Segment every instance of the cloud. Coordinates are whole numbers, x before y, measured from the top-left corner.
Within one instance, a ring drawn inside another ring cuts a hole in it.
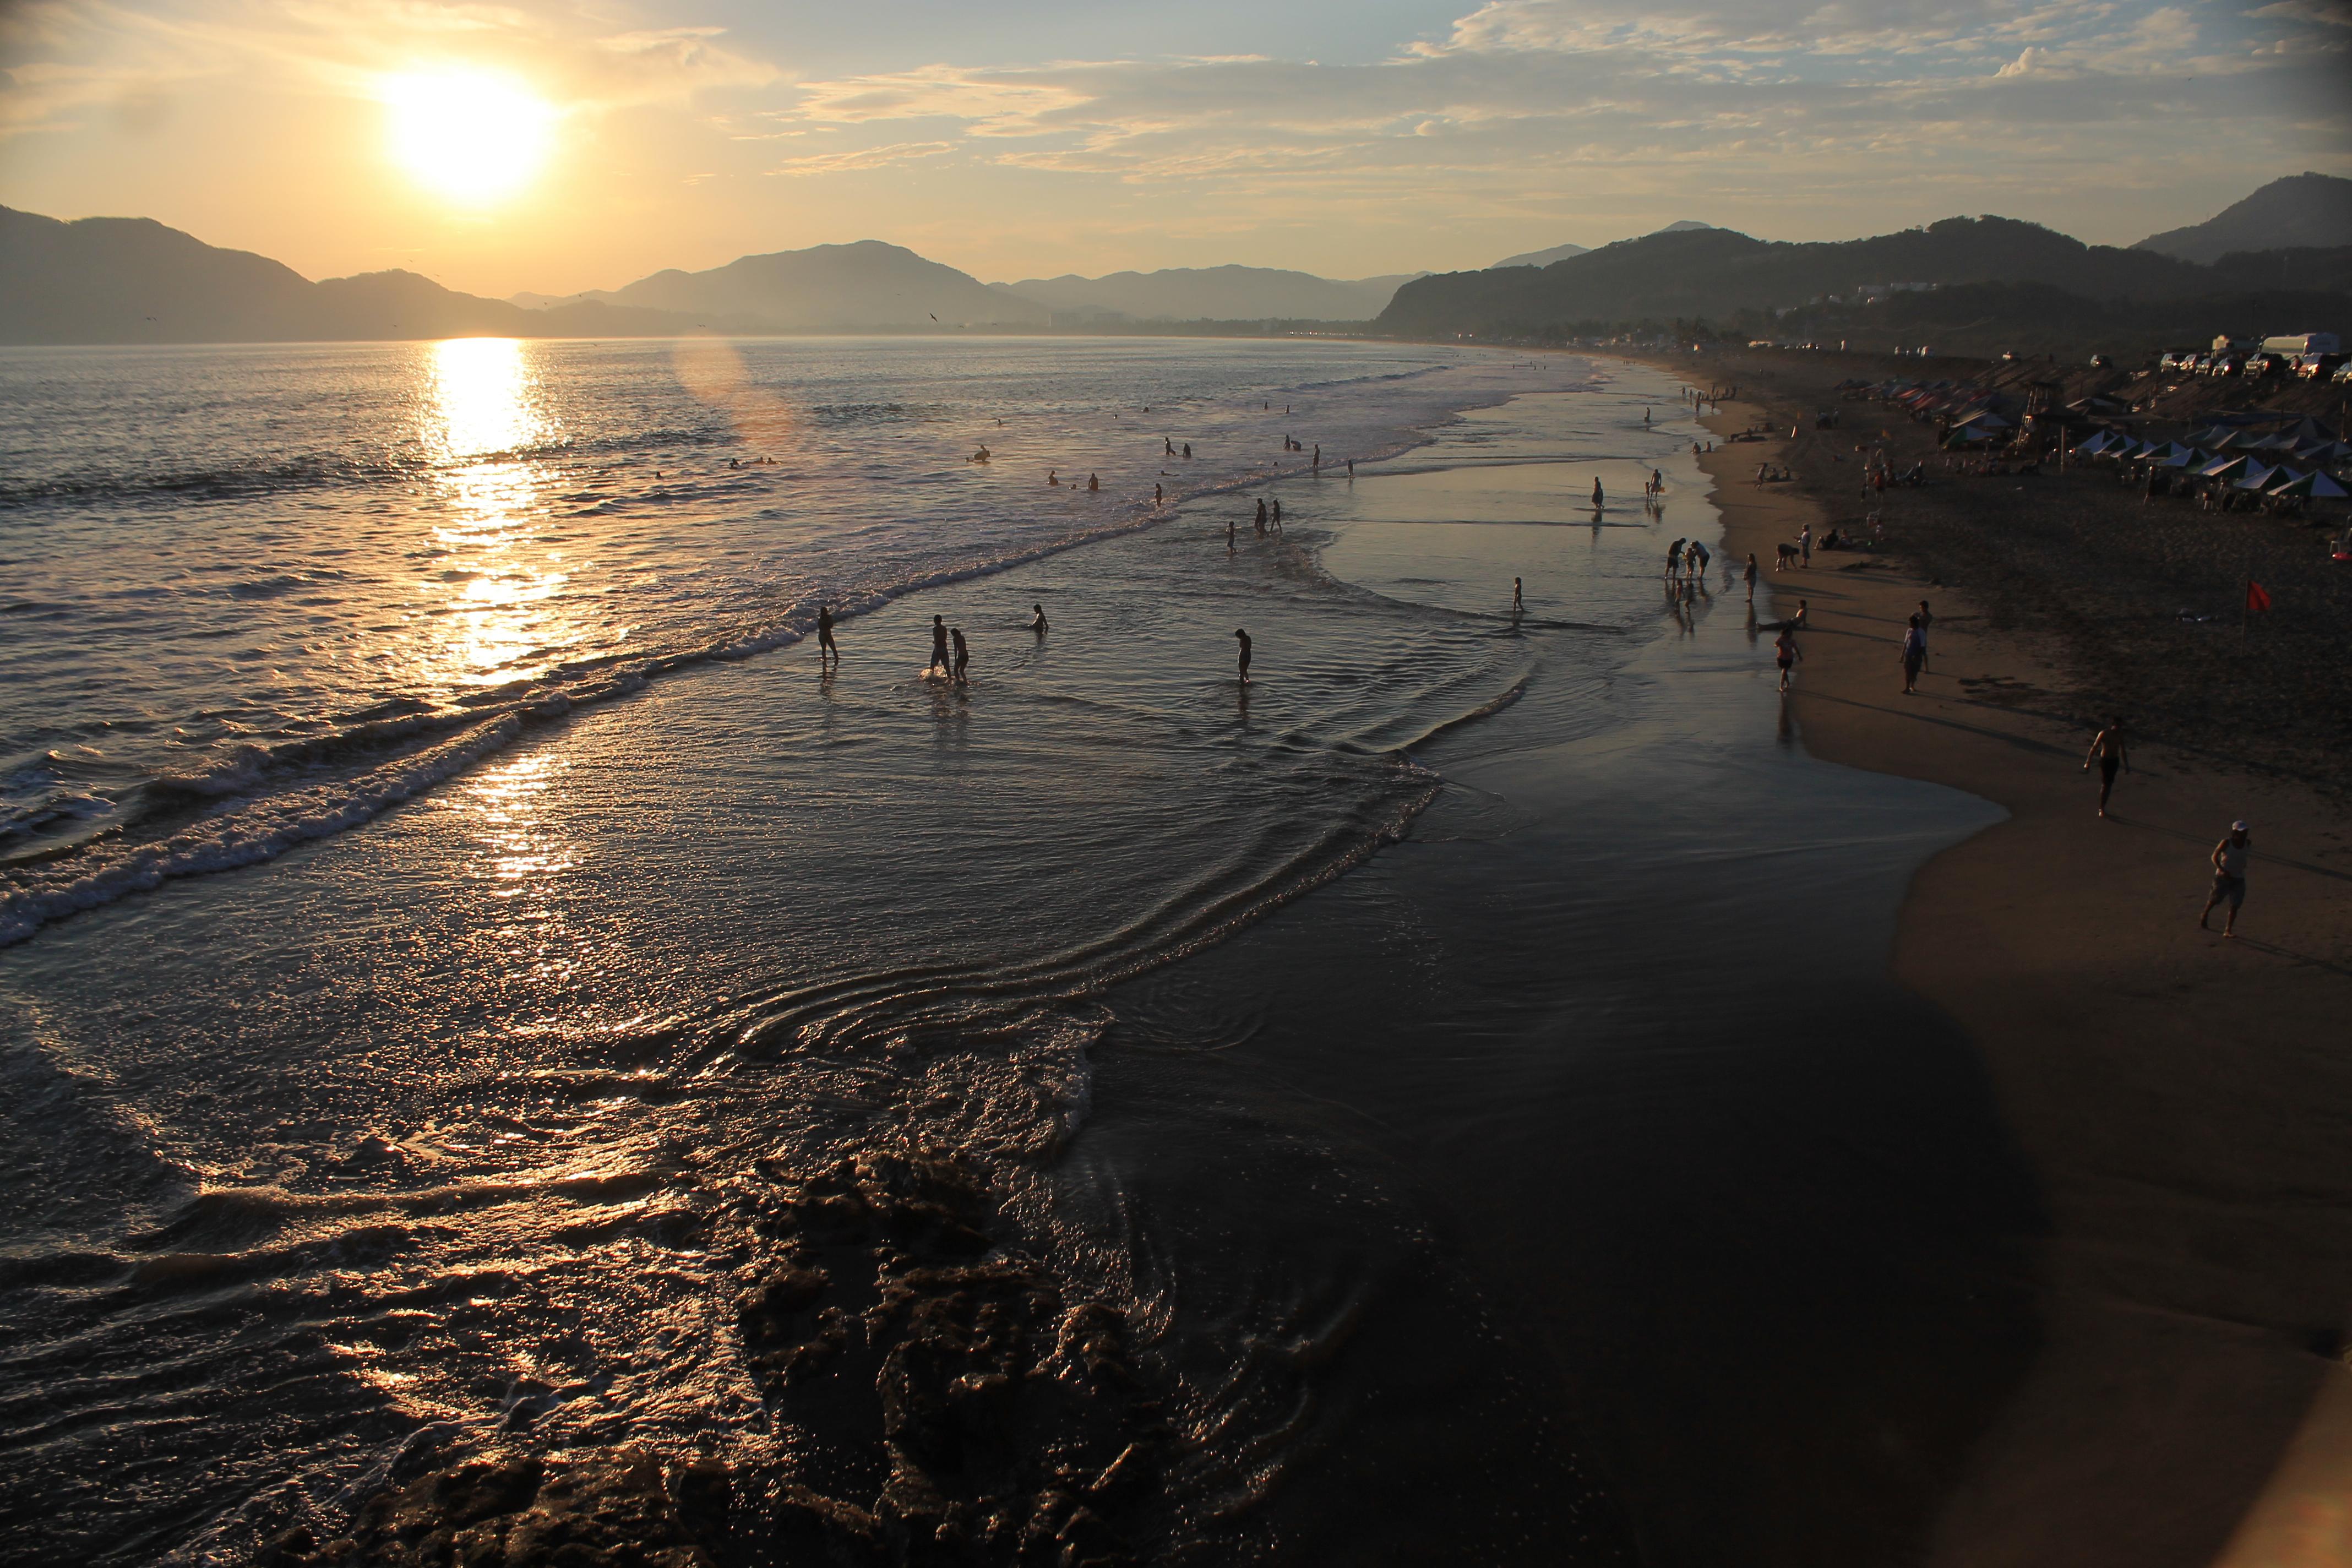
[[[956,151],[955,144],[944,141],[894,143],[833,153],[814,154],[785,160],[767,171],[772,174],[791,176],[805,176],[874,169],[937,157]]]
[[[635,26],[610,12],[595,16],[562,5],[433,5],[413,0],[182,0],[157,5],[40,0],[0,10],[0,55],[14,83],[0,103],[0,134],[72,129],[88,121],[87,110],[173,83],[233,77],[243,87],[265,87],[352,97],[372,97],[385,72],[460,59],[471,66],[507,69],[569,113],[595,113],[658,103],[685,103],[706,92],[764,88],[782,80],[779,68],[729,47],[722,29],[708,26]]]

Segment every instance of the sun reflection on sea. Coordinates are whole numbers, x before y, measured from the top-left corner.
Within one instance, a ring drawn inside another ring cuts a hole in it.
[[[432,530],[439,568],[433,585],[447,595],[431,612],[438,633],[424,652],[428,676],[440,685],[486,687],[543,678],[583,634],[562,604],[568,576],[559,553],[540,549],[546,517],[543,494],[553,476],[534,451],[556,435],[533,361],[535,346],[511,339],[457,339],[432,344],[420,439],[431,461],[446,519]]]

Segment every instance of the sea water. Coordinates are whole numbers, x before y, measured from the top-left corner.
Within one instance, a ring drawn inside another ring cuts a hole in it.
[[[6,888],[0,923],[0,1175],[17,1200],[0,1225],[0,1397],[8,1412],[0,1539],[26,1562],[228,1561],[289,1524],[338,1529],[356,1500],[467,1453],[642,1450],[727,1461],[753,1512],[791,1483],[870,1508],[911,1461],[869,1371],[819,1397],[778,1374],[762,1291],[816,1276],[853,1316],[970,1274],[958,1227],[982,1227],[991,1277],[1123,1322],[1134,1408],[1062,1444],[1073,1464],[1139,1422],[1157,1433],[1150,1487],[1118,1526],[1147,1556],[1223,1560],[1283,1550],[1277,1481],[1373,1423],[1313,1415],[1366,1373],[1318,1381],[1395,1215],[1370,1188],[1325,1213],[1330,1129],[1196,1130],[1178,1157],[1118,1158],[1139,1119],[1164,1142],[1204,1110],[1200,1075],[1251,1039],[1254,987],[1382,994],[1421,973],[1410,944],[1361,985],[1341,967],[1198,986],[1263,923],[1327,921],[1317,894],[1416,830],[1505,841],[1532,822],[1526,798],[1447,782],[1498,721],[1518,746],[1648,754],[1673,743],[1643,661],[1696,637],[1696,608],[1659,605],[1661,537],[1715,533],[1668,377],[1566,357],[1368,344],[935,341],[544,344],[486,340],[402,346],[16,353],[0,359]],[[1279,1285],[1174,1234],[1188,1205],[1156,1190],[1213,1151],[1238,1151],[1207,1202],[1259,1252],[1322,1261]],[[1183,1038],[1184,1088],[1118,1095],[1110,1143],[1087,1155],[1103,1051],[1123,1027]],[[843,1183],[898,1213],[964,1216],[879,1253],[818,1243],[797,1216]],[[1953,816],[1817,847],[1891,887]],[[1380,1362],[1442,1383],[1454,1420],[1511,1402],[1465,1396],[1477,1355],[1440,1342]],[[966,634],[969,679],[928,673],[934,616]],[[1578,897],[1546,872],[1545,915],[1580,921],[1626,881]],[[840,616],[837,666],[807,640],[824,604]],[[1654,468],[1670,475],[1666,509],[1638,500]],[[1237,679],[1235,629],[1254,638],[1254,679]],[[1622,967],[1597,939],[1576,975]]]

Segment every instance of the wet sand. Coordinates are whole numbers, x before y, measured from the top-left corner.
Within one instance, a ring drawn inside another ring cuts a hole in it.
[[[1757,553],[1776,605],[1809,599],[1811,626],[1790,710],[1807,750],[1824,760],[1955,786],[2000,805],[2010,818],[1935,858],[1915,879],[1895,930],[1894,974],[1964,1029],[2047,1209],[2047,1232],[2026,1238],[2023,1275],[1984,1284],[2027,1293],[2040,1346],[1938,1509],[1929,1561],[1959,1564],[2312,1564],[2352,1561],[2352,1381],[2342,1354],[2352,1289],[2352,1173],[2341,1134],[2352,1104],[2352,836],[2342,810],[2314,791],[2156,745],[2137,746],[2105,822],[2095,817],[2096,779],[2080,770],[2090,730],[2053,710],[2074,683],[2015,631],[1991,627],[1966,583],[1927,583],[1893,557],[1816,552],[1811,569],[1773,574],[1774,546],[1830,519],[1793,486],[1754,484],[1756,464],[1781,459],[1787,442],[1721,444],[1705,462],[1718,479],[1727,554]],[[2237,941],[2198,931],[2211,845],[2238,816],[2251,820],[2256,852]],[[1923,595],[1934,603],[1930,668],[1915,697],[1903,697],[1896,651],[1906,617]],[[1756,426],[1765,410],[1731,403],[1710,424],[1725,435]],[[1901,495],[1884,507],[1899,530]]]

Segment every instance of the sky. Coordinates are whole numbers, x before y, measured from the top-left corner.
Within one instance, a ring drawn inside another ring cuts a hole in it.
[[[748,253],[879,237],[990,280],[1236,262],[1345,277],[1465,268],[1567,241],[1592,247],[1691,218],[1775,239],[1842,239],[1967,214],[2001,213],[2113,245],[2202,219],[2274,177],[2309,170],[2352,176],[2352,0],[697,0],[430,5],[421,0],[0,0],[0,205],[60,216],[149,216],[214,244],[262,252],[314,279],[403,266],[476,294],[614,288],[661,268],[707,268]]]

